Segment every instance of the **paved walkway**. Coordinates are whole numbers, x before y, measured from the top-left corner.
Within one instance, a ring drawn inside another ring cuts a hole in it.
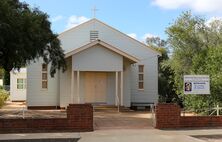
[[[22,140],[20,139],[26,140],[30,140],[30,142],[32,141],[29,139],[43,139],[41,140],[47,139],[78,139],[80,138],[80,134],[78,133],[24,133],[22,134],[0,134],[0,141],[9,140]],[[43,141],[39,141],[41,142]]]
[[[22,108],[26,109],[26,103],[24,102],[15,102],[7,101],[3,107],[1,109],[7,110],[7,109],[11,110],[16,109],[24,109]]]
[[[209,129],[187,130],[168,130],[146,129],[116,129],[114,130],[97,130],[93,132],[79,133],[45,133],[23,134],[0,134],[0,141],[2,140],[6,140],[11,139],[9,140],[22,139],[36,139],[43,138],[41,139],[54,138],[80,138],[79,142],[221,142],[222,140],[221,139],[211,140],[208,139],[204,140],[193,137],[193,136],[206,135],[217,135],[222,136],[222,129]]]
[[[5,105],[0,109],[0,118],[5,118],[3,119],[12,118],[45,118],[65,118],[67,117],[66,112],[65,110],[32,110],[27,110],[27,108],[25,102],[13,102],[7,101]]]
[[[111,110],[109,111],[105,110],[107,111],[95,112],[94,113],[94,129],[97,130],[116,129],[148,129],[152,128],[152,122],[151,113],[150,113],[146,111],[133,111],[121,112],[117,112],[117,110]]]
[[[150,129],[137,129],[131,130],[133,129],[129,129],[127,130],[107,130],[97,131],[90,133],[83,133],[81,134],[81,138],[79,142],[205,142],[202,140],[198,139],[185,135],[174,133],[168,133],[160,130]]]
[[[94,132],[90,133],[82,133],[80,134],[81,138],[79,142],[221,142],[222,140],[222,139],[205,139],[207,140],[199,139],[192,136],[205,135],[218,135],[222,136],[222,129],[208,129],[188,130],[167,130],[147,129],[123,129],[121,130],[98,130]]]

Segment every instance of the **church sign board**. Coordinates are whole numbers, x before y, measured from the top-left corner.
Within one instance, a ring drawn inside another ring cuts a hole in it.
[[[210,94],[210,82],[209,75],[184,75],[184,94]]]

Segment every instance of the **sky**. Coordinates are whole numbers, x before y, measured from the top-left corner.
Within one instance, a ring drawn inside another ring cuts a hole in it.
[[[143,42],[146,37],[154,36],[158,36],[163,39],[167,39],[167,35],[165,33],[166,28],[170,26],[183,11],[190,10],[193,14],[203,16],[208,20],[217,19],[222,17],[222,0],[19,0],[27,3],[32,7],[38,7],[42,11],[47,13],[52,24],[52,30],[58,34],[66,30],[93,18],[93,8],[96,7],[96,18],[115,28],[128,35],[138,40]]]

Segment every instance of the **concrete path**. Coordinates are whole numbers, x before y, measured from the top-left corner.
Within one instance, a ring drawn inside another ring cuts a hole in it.
[[[121,112],[117,112],[117,110],[111,110],[109,111],[105,110],[107,111],[95,112],[94,113],[94,129],[97,130],[117,129],[152,129],[153,127],[151,115],[152,115],[150,112],[146,111],[131,111]]]
[[[22,134],[0,134],[0,141],[9,140],[19,140],[24,139],[22,140],[38,139],[62,139],[66,138],[71,139],[78,139],[80,138],[80,134],[78,133],[24,133]]]
[[[65,118],[67,117],[66,112],[65,110],[32,110],[27,110],[27,108],[25,102],[13,102],[7,101],[5,105],[0,109],[0,118],[5,118],[3,119],[12,118],[45,118]]]
[[[7,109],[11,110],[20,109],[26,108],[26,103],[24,102],[16,102],[6,101],[5,105],[0,109]]]
[[[208,142],[210,141],[208,140],[204,140],[198,139],[191,136],[208,135],[222,135],[222,129],[208,129],[186,130],[168,130],[146,129],[114,129],[112,130],[97,130],[93,132],[80,133],[45,133],[23,134],[0,134],[0,142],[1,140],[26,139],[36,139],[43,138],[41,139],[54,138],[80,138],[79,142]],[[220,138],[219,140],[211,141],[210,142],[218,142],[222,140]]]
[[[201,140],[190,136],[185,134],[173,132],[164,131],[153,129],[143,129],[138,130],[134,129],[135,130],[129,129],[121,130],[117,129],[119,130],[104,130],[100,131],[100,130],[90,133],[81,133],[81,140],[80,138],[79,142],[206,142],[203,140]]]

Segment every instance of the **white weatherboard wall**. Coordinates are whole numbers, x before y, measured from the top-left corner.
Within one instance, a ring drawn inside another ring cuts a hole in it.
[[[50,65],[48,65],[48,88],[46,89],[42,89],[42,60],[37,61],[39,62],[33,63],[27,67],[27,106],[58,106],[59,104],[59,99],[58,101],[59,96],[58,77],[58,73],[55,74],[54,77],[51,77],[50,74],[49,69],[50,71]]]
[[[158,62],[157,58],[155,58],[151,60],[147,59],[148,60],[143,60],[140,62],[131,66],[131,73],[132,71],[131,78],[131,89],[132,99],[131,97],[132,102],[144,102],[157,103],[158,99],[158,66]],[[138,87],[138,65],[144,65],[144,90],[139,90]]]
[[[89,48],[81,52],[74,55],[73,56],[73,70],[88,71],[120,71],[122,70],[123,62],[123,57],[112,51],[111,51],[100,45],[96,45],[94,46]]]
[[[149,48],[145,45],[118,31],[102,23],[95,19],[92,19],[92,20],[74,28],[67,31],[59,35],[59,39],[61,40],[61,45],[65,51],[66,53],[87,44],[88,43],[90,43],[90,31],[93,30],[97,30],[99,34],[99,39],[127,53],[140,59],[141,59],[153,56],[157,56],[157,52]]]
[[[26,72],[26,68],[21,68],[19,71],[15,70],[10,72],[10,100],[13,101],[25,101],[26,99],[26,88],[22,89],[17,89],[17,79],[25,79],[26,81],[27,76]]]
[[[71,78],[72,62],[72,58],[70,57],[66,59],[67,66],[67,70],[64,72],[60,71],[60,83],[59,81],[60,89],[60,107],[67,107],[68,105],[71,101]]]
[[[126,107],[130,107],[131,103],[131,65],[128,60],[124,59],[123,79],[123,105]]]

